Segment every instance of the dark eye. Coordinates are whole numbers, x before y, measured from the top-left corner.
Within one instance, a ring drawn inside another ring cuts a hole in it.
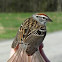
[[[38,18],[40,16],[35,16]]]
[[[45,19],[45,17],[42,18]]]

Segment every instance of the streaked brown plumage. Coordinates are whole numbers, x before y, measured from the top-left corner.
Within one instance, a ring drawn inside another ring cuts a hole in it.
[[[9,60],[8,62],[36,62],[36,60],[35,59],[37,59],[38,57],[37,57],[37,54],[38,56],[41,57],[38,59],[38,62],[44,62],[44,60],[41,55],[41,56],[39,51],[38,48],[40,45],[42,43],[46,35],[46,26],[45,24],[48,20],[51,21],[51,19],[47,16],[45,14],[36,14],[31,17],[25,20],[24,23],[21,25],[20,29],[18,31],[16,36],[12,44],[12,48],[16,50],[13,56]],[[23,59],[20,59],[21,58],[23,57],[24,58],[25,55],[25,59],[24,59],[25,61],[23,61]],[[29,59],[26,58],[27,57],[30,58],[30,61],[28,61]],[[33,61],[32,60],[33,58],[35,58]],[[23,56],[21,56],[23,52]],[[35,53],[37,51],[38,53]],[[37,58],[35,58],[35,55]],[[26,60],[28,60],[26,61]],[[39,54],[39,55],[38,54]],[[33,57],[33,58],[32,58]],[[19,58],[19,59],[18,58]],[[41,59],[40,58],[41,58]],[[40,61],[41,60],[41,61]]]

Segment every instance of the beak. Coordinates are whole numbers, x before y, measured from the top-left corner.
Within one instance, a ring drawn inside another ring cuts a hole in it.
[[[54,22],[49,18],[46,20],[49,22]]]

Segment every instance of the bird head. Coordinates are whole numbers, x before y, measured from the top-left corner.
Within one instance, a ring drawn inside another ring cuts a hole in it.
[[[36,13],[38,14],[35,14],[31,17],[34,17],[32,18],[44,25],[47,23],[45,22],[52,22],[52,21],[46,14],[40,13]]]

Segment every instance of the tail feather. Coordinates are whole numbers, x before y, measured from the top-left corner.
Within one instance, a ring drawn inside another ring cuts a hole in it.
[[[18,48],[18,49],[7,62],[45,62],[42,56],[41,56],[39,51],[35,52],[32,56],[28,56],[24,50],[20,48]]]

